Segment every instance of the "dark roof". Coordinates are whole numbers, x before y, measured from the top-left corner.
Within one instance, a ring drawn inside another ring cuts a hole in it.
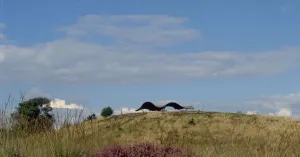
[[[164,106],[167,107],[173,107],[175,109],[194,109],[193,106],[182,106],[175,102],[172,102],[168,103]]]
[[[163,106],[157,106],[151,102],[144,102],[140,108],[135,111],[138,111],[142,109],[147,109],[153,111],[159,111],[163,109],[165,107]]]
[[[144,102],[140,108],[135,111],[138,111],[143,109],[147,109],[153,111],[160,111],[165,108],[168,107],[173,107],[175,109],[194,109],[193,106],[182,106],[175,102],[170,102],[165,105],[160,106],[156,105],[151,102]]]

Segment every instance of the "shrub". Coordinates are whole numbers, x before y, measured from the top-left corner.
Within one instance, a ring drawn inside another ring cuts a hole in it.
[[[101,116],[106,117],[111,116],[113,113],[113,111],[111,107],[110,106],[103,108],[101,111]]]
[[[143,143],[135,145],[126,147],[119,146],[121,145],[116,145],[104,148],[102,151],[96,152],[94,156],[97,157],[145,157],[196,157],[196,155],[188,154],[183,153],[180,149],[176,148],[166,147],[159,147],[149,143]]]
[[[189,120],[188,124],[192,125],[196,125],[196,124],[193,118],[190,120]]]
[[[91,120],[96,119],[96,115],[94,113],[90,115],[89,115],[86,120]]]
[[[52,111],[52,107],[50,105],[50,101],[48,98],[40,97],[36,97],[20,103],[19,104],[16,109],[16,112],[12,113],[11,116],[12,117],[14,121],[13,128],[16,130],[25,130],[29,132],[33,132],[49,130],[53,129],[53,125],[55,121],[55,120],[54,116],[50,113]]]

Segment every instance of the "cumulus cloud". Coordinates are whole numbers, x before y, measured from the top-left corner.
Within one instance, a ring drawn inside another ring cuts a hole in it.
[[[133,108],[123,107],[122,108],[118,110],[114,110],[114,115],[126,114],[131,113],[136,113],[141,112],[143,111],[134,111],[137,109]],[[146,110],[145,112],[147,112]]]
[[[24,98],[26,100],[37,97],[45,97],[51,100],[50,105],[52,108],[57,109],[85,109],[84,107],[75,103],[66,103],[66,100],[64,100],[56,98],[50,94],[39,89],[40,88],[34,87],[33,87],[25,93]]]
[[[300,103],[300,93],[292,93],[294,94],[282,95],[263,96],[257,99],[258,100],[247,101],[246,104],[254,105],[258,105],[267,109],[275,111],[269,114],[271,115],[281,116],[285,116],[289,117],[293,115],[293,109],[296,109]]]
[[[128,113],[136,112],[138,111],[134,111],[137,109],[131,108],[132,109],[126,108],[121,108],[121,113]]]
[[[131,113],[140,112],[142,111],[134,111],[137,109],[133,108],[129,108],[131,109],[124,107],[126,108],[121,108],[121,113],[126,114],[127,113]]]
[[[286,108],[280,108],[278,112],[275,114],[278,116],[291,117],[292,115],[292,111],[290,109]]]
[[[247,111],[246,114],[249,115],[256,115],[257,113],[257,111]]]
[[[54,99],[54,100],[50,102],[50,106],[53,108],[57,108],[68,109],[84,109],[84,107],[76,104],[74,103],[67,104],[65,100],[58,99]]]
[[[284,95],[280,95],[264,96],[260,97],[258,100],[247,101],[246,103],[251,104],[258,104],[271,109],[277,109],[287,107],[294,105],[296,105],[300,104],[300,93],[294,93],[292,94]]]
[[[194,38],[198,31],[184,26],[189,19],[162,15],[130,15],[108,16],[88,15],[80,18],[77,23],[71,26],[62,27],[58,30],[67,33],[66,38],[64,38],[49,42],[25,47],[12,45],[0,45],[0,75],[1,82],[8,81],[59,83],[65,83],[88,84],[94,83],[101,84],[121,84],[152,83],[189,80],[211,77],[240,77],[271,75],[279,74],[296,67],[300,66],[300,48],[283,48],[278,50],[262,52],[209,51],[192,53],[188,52],[180,53],[173,53],[157,50],[154,46],[164,44],[172,44],[189,40]],[[95,36],[102,41],[105,40],[113,39],[112,43],[90,42],[84,40],[86,36]]]
[[[279,110],[274,113],[269,113],[270,116],[278,116],[285,117],[289,117],[293,116],[291,109],[287,108],[280,108]],[[297,116],[296,114],[295,116]]]

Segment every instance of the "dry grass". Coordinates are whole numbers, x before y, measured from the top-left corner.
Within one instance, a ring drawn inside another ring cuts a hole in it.
[[[79,150],[99,150],[106,146],[114,144],[133,144],[143,142],[151,142],[157,144],[178,146],[184,150],[193,152],[200,156],[207,157],[246,157],[250,156],[269,157],[282,157],[286,156],[291,157],[300,155],[300,130],[299,132],[300,121],[287,118],[226,113],[194,112],[154,112],[150,113],[140,113],[116,116],[105,119],[101,118],[57,131],[25,136],[1,133],[0,140],[0,157],[9,156],[14,152],[18,152],[23,156],[34,157],[79,156]]]

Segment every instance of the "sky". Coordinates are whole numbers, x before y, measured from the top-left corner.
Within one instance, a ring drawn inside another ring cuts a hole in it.
[[[295,0],[272,0],[260,1],[256,0],[248,1],[230,0],[226,1],[216,0],[191,0],[187,2],[176,0],[169,0],[161,1],[155,0],[147,1],[129,0],[125,1],[107,0],[88,0],[82,1],[67,0],[61,1],[29,0],[25,1],[13,0],[0,0],[0,98],[4,103],[10,94],[18,98],[20,91],[28,98],[40,96],[50,97],[54,100],[52,104],[53,108],[72,109],[86,109],[90,112],[98,114],[103,107],[110,106],[118,113],[121,109],[131,112],[147,100],[159,104],[171,101],[175,101],[183,105],[192,105],[198,110],[233,112],[239,111],[253,113],[295,117],[300,116],[300,72],[300,30],[300,2]]]

